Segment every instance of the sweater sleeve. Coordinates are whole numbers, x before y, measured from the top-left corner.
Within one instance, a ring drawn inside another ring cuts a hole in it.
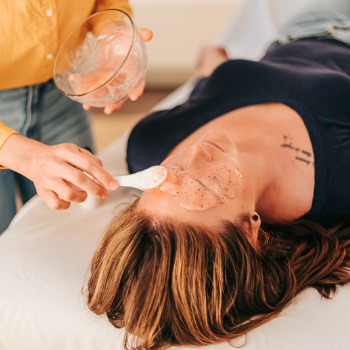
[[[6,141],[10,136],[14,134],[18,134],[18,132],[8,127],[3,123],[0,120],[0,150]],[[5,169],[5,167],[2,167],[0,163],[0,169]]]

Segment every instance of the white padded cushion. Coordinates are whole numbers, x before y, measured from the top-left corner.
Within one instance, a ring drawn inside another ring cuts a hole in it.
[[[97,317],[86,308],[81,291],[85,274],[93,253],[105,227],[115,213],[117,204],[131,201],[130,196],[138,191],[120,189],[110,194],[101,206],[91,211],[85,211],[77,204],[73,204],[68,211],[51,211],[37,195],[25,205],[12,222],[10,227],[0,238],[0,350],[45,350],[52,349],[63,350],[118,349],[116,341],[120,332],[116,332],[105,318]],[[127,174],[124,158],[126,135],[123,139],[116,143],[110,149],[114,163],[119,165],[116,169],[110,168],[115,175]]]
[[[122,350],[123,331],[113,328],[104,317],[97,317],[86,308],[81,291],[85,273],[94,251],[105,227],[112,217],[120,208],[119,204],[132,201],[141,192],[129,189],[120,189],[113,193],[95,209],[91,211],[83,211],[79,205],[75,204],[67,211],[51,211],[39,197],[34,197],[20,212],[12,223],[10,228],[0,237],[0,350]],[[245,350],[310,350],[349,349],[350,335],[348,328],[350,316],[350,285],[339,289],[333,300],[322,300],[315,289],[308,289],[298,297],[282,315],[248,334]],[[127,173],[124,157],[127,134],[113,144],[101,155],[105,165],[113,174],[119,175]],[[226,343],[212,346],[206,349],[219,349],[232,350],[232,346]],[[244,339],[240,339],[234,344],[240,345]]]

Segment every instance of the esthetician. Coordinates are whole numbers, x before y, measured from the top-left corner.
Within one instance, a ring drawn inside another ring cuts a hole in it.
[[[115,189],[117,184],[113,177],[103,169],[101,161],[93,155],[93,145],[88,112],[89,106],[82,106],[62,95],[56,88],[52,79],[55,56],[68,34],[81,22],[93,13],[110,8],[120,9],[131,15],[131,9],[127,0],[51,0],[43,1],[36,0],[24,1],[2,0],[0,8],[0,125],[0,188],[0,234],[6,229],[16,212],[15,187],[19,188],[23,204],[38,193],[51,209],[67,209],[71,202],[82,202],[87,198],[87,192],[104,199],[108,194],[105,188],[97,184],[82,172],[86,171],[102,183],[106,188]],[[131,100],[135,100],[143,93],[144,83],[129,96]],[[122,104],[106,105],[104,112],[109,114],[120,108]],[[141,33],[144,40],[149,41],[153,35],[151,31],[142,28]],[[79,191],[69,186],[67,180],[84,190]]]

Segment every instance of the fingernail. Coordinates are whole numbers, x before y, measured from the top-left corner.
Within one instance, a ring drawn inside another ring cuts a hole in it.
[[[109,184],[109,185],[112,190],[116,190],[118,187],[118,183],[115,181],[111,181]]]

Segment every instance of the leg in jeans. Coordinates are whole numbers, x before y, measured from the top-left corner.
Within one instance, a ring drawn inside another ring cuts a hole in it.
[[[23,132],[28,121],[27,116],[28,88],[20,88],[16,89],[0,90],[0,120],[10,127],[21,133]],[[0,234],[5,230],[16,213],[15,192],[16,182],[15,173],[10,170],[0,170]]]
[[[18,186],[18,187],[22,202],[24,204],[28,201],[35,195],[36,195],[36,190],[34,185],[33,182],[28,179],[20,174],[16,173],[14,173],[15,181]]]
[[[344,42],[350,45],[350,2],[346,0],[333,0],[321,2],[319,6],[315,6],[297,16],[282,27],[279,32],[280,37],[279,42],[283,43],[313,36],[318,36],[321,38],[333,38]]]
[[[49,145],[53,145],[61,143],[74,143],[80,147],[94,150],[90,127],[89,114],[83,110],[80,104],[69,99],[61,94],[56,88],[52,80],[45,83],[23,88],[6,90],[0,91],[0,120],[10,127],[16,130],[21,134]],[[6,228],[16,212],[13,205],[11,205],[12,210],[1,208],[10,208],[9,203],[15,203],[15,197],[14,186],[10,187],[10,183],[17,183],[21,194],[22,202],[25,203],[36,194],[34,184],[29,180],[20,175],[9,170],[4,170],[3,173],[8,173],[13,174],[10,176],[0,175],[0,220],[3,224],[0,225],[0,233]],[[9,189],[6,192],[3,188]]]
[[[64,143],[73,143],[82,148],[94,151],[93,139],[91,131],[90,114],[82,108],[81,104],[71,100],[60,93],[55,86],[51,79],[40,91],[40,106],[36,107],[38,112],[33,116],[33,127],[28,130],[29,136],[48,145],[52,145]]]
[[[14,173],[9,170],[2,170],[0,173],[0,234],[7,228],[14,215],[16,214],[16,206],[14,192],[15,194],[15,180]]]

